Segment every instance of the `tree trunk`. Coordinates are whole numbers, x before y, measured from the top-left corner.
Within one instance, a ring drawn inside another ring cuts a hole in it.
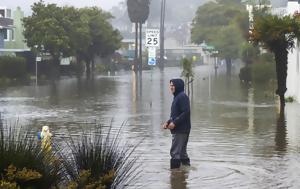
[[[140,36],[139,43],[139,70],[141,73],[142,69],[142,23],[139,23],[139,31],[140,29],[139,34],[139,38]]]
[[[50,75],[52,81],[54,81],[58,79],[59,79],[59,74],[60,76],[59,72],[60,72],[59,68],[60,70],[60,61],[59,57],[56,57],[52,56],[53,58],[52,63],[54,64],[52,64],[50,73],[51,77]]]
[[[89,78],[90,78],[91,69],[90,66],[90,61],[86,61],[86,77]]]
[[[135,23],[135,51],[134,66],[134,71],[137,72],[138,66],[138,23]]]
[[[91,60],[91,68],[92,78],[94,76],[95,70],[95,62],[93,57]]]
[[[287,146],[286,129],[286,121],[285,117],[284,112],[280,112],[277,116],[277,122],[276,131],[275,140],[276,148],[275,148],[277,152],[281,152],[281,153],[286,151]]]
[[[81,60],[80,56],[77,56],[76,59],[76,74],[77,78],[81,77],[82,73]]]
[[[231,58],[225,58],[226,62],[226,70],[227,76],[230,76],[231,74],[232,63]]]
[[[277,79],[277,87],[276,94],[279,95],[280,99],[280,110],[281,112],[284,111],[285,103],[285,93],[287,89],[286,86],[287,70],[287,66],[288,52],[286,48],[281,48],[279,49],[278,49],[274,52],[275,56],[276,67]]]

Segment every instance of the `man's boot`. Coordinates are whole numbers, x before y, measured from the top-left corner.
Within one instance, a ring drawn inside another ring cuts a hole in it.
[[[181,163],[179,159],[171,159],[170,162],[170,168],[172,169],[179,168],[180,167],[180,163]]]
[[[182,165],[189,166],[190,166],[190,159],[188,158],[186,159],[181,159],[181,161]]]

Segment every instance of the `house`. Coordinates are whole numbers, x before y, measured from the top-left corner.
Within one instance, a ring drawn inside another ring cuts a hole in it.
[[[24,41],[23,31],[24,29],[21,21],[24,16],[24,13],[19,6],[15,9],[17,10],[11,11],[12,10],[5,7],[0,7],[0,55],[14,54],[18,52],[24,52],[29,51],[29,49]]]
[[[4,49],[5,46],[5,42],[9,40],[9,39],[13,39],[13,19],[11,17],[11,10],[4,7],[0,7],[0,49]],[[1,50],[0,53],[2,53]]]
[[[300,77],[299,54],[300,52],[298,43],[295,43],[296,47],[293,49],[289,51],[288,58],[288,62],[287,81],[287,90],[286,94],[287,98],[289,96],[294,97],[297,102],[300,102]],[[295,13],[296,12],[300,12],[300,3],[296,0],[289,0],[287,4],[286,10],[285,13],[289,15],[291,15]]]

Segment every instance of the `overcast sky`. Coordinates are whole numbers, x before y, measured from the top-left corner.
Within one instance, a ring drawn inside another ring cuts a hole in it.
[[[126,0],[44,0],[44,2],[49,3],[54,3],[60,6],[65,5],[73,6],[77,7],[96,6],[108,11],[114,6],[118,5],[120,2],[124,2]],[[13,10],[18,6],[22,7],[21,8],[25,13],[25,15],[30,15],[31,13],[31,6],[33,3],[39,1],[37,0],[0,0],[0,7],[5,7],[9,8]],[[281,6],[285,5],[287,0],[271,0],[272,4],[276,6]]]
[[[92,6],[96,6],[100,7],[105,10],[110,10],[111,7],[120,4],[118,3],[125,0],[44,0],[44,2],[49,3],[54,3],[61,6],[62,5],[66,5],[78,7]],[[20,8],[26,13],[24,14],[29,14],[31,9],[30,7],[34,2],[38,2],[38,0],[0,0],[0,7],[5,7],[9,8],[13,10],[18,6],[22,7]]]

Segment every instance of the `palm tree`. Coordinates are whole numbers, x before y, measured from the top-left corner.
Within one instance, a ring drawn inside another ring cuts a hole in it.
[[[250,39],[256,44],[260,43],[267,49],[274,53],[275,57],[277,78],[277,88],[276,93],[280,98],[280,110],[283,111],[285,104],[285,98],[284,96],[287,89],[286,86],[287,71],[288,55],[288,50],[292,49],[295,45],[295,39],[300,39],[300,30],[299,19],[295,16],[286,16],[280,17],[276,15],[267,14],[263,16],[256,16],[254,20],[254,27],[250,34]]]
[[[129,17],[131,22],[134,23],[135,23],[135,56],[134,67],[134,71],[137,71],[138,68],[139,67],[140,72],[142,68],[142,24],[148,19],[149,13],[150,0],[127,0],[127,8]],[[138,57],[138,27],[139,25],[140,33],[140,48],[139,46],[140,53],[139,51],[140,57],[140,65],[138,66],[138,61],[137,63]]]

